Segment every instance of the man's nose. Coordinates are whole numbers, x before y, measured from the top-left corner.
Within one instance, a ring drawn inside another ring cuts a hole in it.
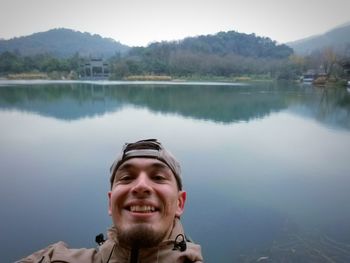
[[[145,172],[141,172],[135,181],[132,189],[132,193],[136,195],[139,195],[150,194],[152,188],[151,187],[150,183],[151,183],[149,178],[147,174]]]

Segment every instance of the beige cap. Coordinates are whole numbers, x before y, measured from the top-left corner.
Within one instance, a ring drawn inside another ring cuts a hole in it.
[[[175,158],[169,151],[164,148],[162,144],[155,139],[149,139],[145,140],[141,140],[134,143],[125,143],[121,153],[117,159],[113,163],[110,169],[111,176],[110,178],[111,188],[113,184],[116,172],[121,165],[123,163],[127,160],[133,158],[152,158],[157,159],[161,161],[167,165],[171,170],[175,176],[179,190],[182,190],[182,185],[181,170],[179,162]]]

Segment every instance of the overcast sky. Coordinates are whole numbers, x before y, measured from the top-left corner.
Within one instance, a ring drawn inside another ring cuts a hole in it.
[[[254,33],[259,36],[265,36],[282,43],[296,40],[324,32],[346,22],[350,22],[350,0],[226,0],[93,0],[0,0],[0,38],[7,39],[61,27],[98,34],[104,37],[109,37],[131,46],[139,46],[162,40],[177,40],[189,36],[195,36],[233,30],[244,33]]]

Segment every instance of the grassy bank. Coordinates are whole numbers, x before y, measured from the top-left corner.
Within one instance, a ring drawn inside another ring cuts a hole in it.
[[[171,76],[163,75],[133,75],[131,76],[126,77],[122,80],[133,81],[168,81],[172,80],[172,78]]]
[[[177,77],[176,79],[187,81],[207,81],[228,82],[251,82],[260,81],[258,82],[265,81],[274,81],[275,79],[267,75],[250,75],[232,76],[228,77],[222,76],[204,75],[190,75],[192,76],[187,76]]]
[[[272,81],[276,80],[268,75],[251,75],[233,76],[227,77],[223,76],[205,75],[199,75],[195,74],[195,75],[180,76],[162,75],[132,75],[124,77],[120,80],[135,81],[200,81],[207,82],[205,81],[216,82],[251,82],[260,81],[258,82],[265,81]],[[111,80],[118,80],[118,78],[113,78],[112,76]]]
[[[10,80],[33,80],[37,79],[42,80],[74,80],[78,79],[78,78],[77,74],[73,71],[69,72],[53,71],[48,73],[42,72],[31,72],[13,73],[2,76]]]
[[[132,81],[177,81],[182,82],[182,81],[211,82],[238,82],[242,83],[247,82],[272,82],[277,80],[268,75],[247,75],[224,77],[226,76],[200,75],[179,76],[161,75],[131,75],[121,79],[121,80]],[[17,73],[5,75],[0,76],[2,79],[17,80],[33,80],[37,79],[46,80],[77,80],[79,79],[76,73],[73,71],[69,72],[71,73],[54,71],[49,73],[39,72],[29,72]],[[347,87],[347,80],[343,79],[331,78],[318,78],[313,84],[314,86],[323,87]],[[289,82],[299,82],[299,80],[286,80]],[[113,78],[109,80],[114,80]]]
[[[20,73],[16,74],[9,74],[7,75],[7,79],[14,80],[25,80],[42,79],[49,79],[49,76],[45,73]]]

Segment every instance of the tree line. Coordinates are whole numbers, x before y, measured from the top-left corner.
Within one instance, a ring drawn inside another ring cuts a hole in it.
[[[0,54],[0,73],[4,75],[11,73],[36,72],[42,72],[46,73],[57,72],[63,72],[78,71],[80,63],[84,60],[77,54],[69,58],[58,58],[52,55],[48,54],[40,54],[32,56],[23,56],[16,52],[9,52],[7,51]]]
[[[184,40],[167,42],[166,41],[154,43],[146,47],[140,47],[131,49],[126,57],[115,57],[111,59],[112,70],[114,78],[122,78],[129,75],[152,74],[158,75],[162,74],[179,77],[189,77],[194,75],[205,76],[221,76],[228,77],[236,75],[268,74],[274,76],[278,76],[278,69],[285,60],[293,53],[292,49],[285,45],[279,45],[275,42],[267,38],[258,37],[253,34],[244,34],[233,31],[221,32],[215,35],[211,35],[185,38]]]
[[[297,56],[289,46],[280,45],[268,38],[258,37],[253,34],[245,34],[229,31],[211,35],[186,38],[180,41],[162,42],[153,43],[146,47],[132,47],[127,54],[117,54],[107,59],[111,79],[122,79],[130,76],[141,75],[167,75],[175,78],[210,77],[224,77],[229,78],[239,76],[262,76],[277,79],[296,79],[309,68],[322,68],[330,76],[340,77],[344,74],[340,65],[339,61],[345,58],[340,54],[338,54],[330,48],[315,52],[307,56]],[[49,54],[43,54],[32,56],[24,56],[17,52],[5,52],[0,54],[0,74],[5,75],[10,73],[33,72],[43,72],[48,73],[59,72],[58,76],[70,74],[71,78],[78,78],[84,69],[82,67],[90,58],[80,57],[78,53],[68,58],[59,58]]]

